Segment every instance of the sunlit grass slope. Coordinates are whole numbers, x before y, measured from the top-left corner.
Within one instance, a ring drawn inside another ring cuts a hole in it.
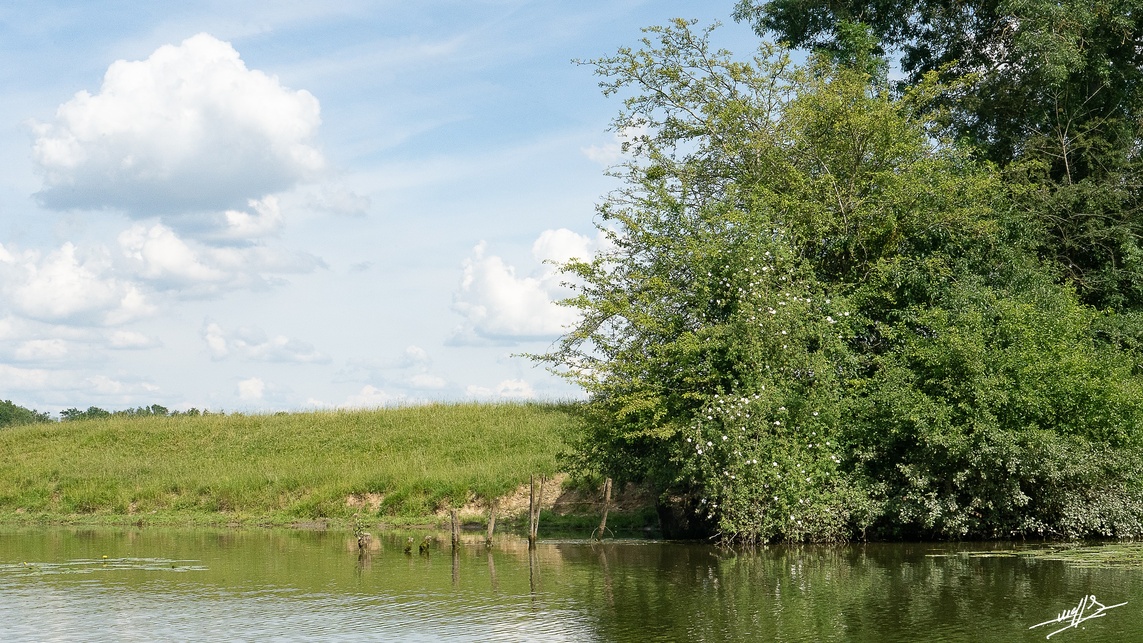
[[[212,514],[257,520],[279,520],[347,517],[357,511],[346,502],[350,495],[382,494],[379,516],[420,516],[477,497],[497,497],[528,481],[529,474],[552,474],[556,468],[556,455],[577,423],[574,406],[547,404],[456,404],[367,411],[342,411],[265,415],[214,415],[193,417],[117,418],[22,426],[0,430],[0,514],[25,516],[100,514],[172,517]]]

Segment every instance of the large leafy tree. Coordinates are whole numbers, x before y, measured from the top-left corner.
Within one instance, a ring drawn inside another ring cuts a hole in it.
[[[886,51],[898,53],[903,86],[917,85],[928,73],[969,80],[942,103],[953,131],[971,143],[983,157],[1011,170],[1008,179],[1025,187],[1023,205],[1037,214],[1042,234],[1040,252],[1054,259],[1087,303],[1127,312],[1143,310],[1143,220],[1141,214],[1143,107],[1143,5],[1137,0],[970,0],[966,2],[875,0],[740,0],[735,17],[752,22],[760,35],[775,36],[791,45],[837,51],[855,22],[868,26]]]
[[[859,28],[833,52],[796,67],[781,49],[766,46],[749,62],[710,47],[710,34],[682,21],[649,31],[641,46],[594,62],[605,92],[627,97],[614,126],[628,134],[631,160],[614,171],[625,183],[600,207],[600,223],[613,248],[590,261],[567,265],[579,294],[567,302],[581,311],[583,320],[543,359],[590,392],[591,427],[579,446],[579,463],[615,477],[648,481],[697,527],[733,540],[843,539],[870,529],[905,535],[959,536],[1094,531],[1096,522],[1119,534],[1134,527],[1102,512],[1080,515],[1088,491],[1123,481],[1125,463],[1096,456],[1096,444],[1135,445],[1141,411],[1132,364],[1117,348],[1092,340],[1102,315],[1082,303],[1033,252],[1035,227],[1013,201],[998,172],[946,138],[933,103],[950,91],[932,76],[897,97],[886,90],[884,66]]]

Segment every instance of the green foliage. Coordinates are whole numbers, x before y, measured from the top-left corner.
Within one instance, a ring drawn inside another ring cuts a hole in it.
[[[907,317],[884,338],[896,347],[875,357],[871,376],[861,381],[852,402],[850,422],[863,430],[851,433],[846,449],[853,461],[847,463],[885,507],[880,527],[886,534],[914,537],[1008,537],[1016,535],[1064,536],[1101,535],[1135,536],[1141,530],[1118,519],[1113,529],[1101,524],[1109,515],[1098,510],[1085,517],[1070,515],[1096,498],[1113,496],[1143,510],[1139,472],[1129,455],[1139,451],[1139,421],[1143,414],[1141,385],[1130,356],[1095,341],[1090,326],[1097,313],[1079,305],[1069,291],[1050,284],[1041,273],[1008,275],[1008,286],[959,282],[942,300],[925,308],[903,311]]]
[[[91,406],[87,409],[82,411],[77,408],[72,407],[60,412],[61,421],[87,420],[104,418],[112,416],[110,412],[98,407]]]
[[[157,404],[145,406],[114,411],[108,411],[99,407],[91,406],[82,411],[73,407],[60,412],[60,421],[86,420],[110,417],[176,417],[181,416],[194,417],[208,413],[193,407],[185,411],[171,411],[165,407]]]
[[[2,400],[0,403],[0,428],[17,425],[47,422],[51,421],[49,414],[39,412],[34,410],[19,406],[8,400]]]
[[[1061,534],[1126,533],[1131,524],[1077,499],[1099,497],[1135,474],[1130,466],[1101,464],[1096,454],[1137,449],[1143,409],[1133,357],[1098,337],[1114,328],[1130,343],[1132,327],[1084,305],[1036,255],[1039,228],[997,170],[946,139],[933,102],[953,90],[931,75],[897,98],[878,83],[881,64],[863,28],[848,29],[847,44],[798,68],[777,48],[765,46],[750,63],[709,46],[709,34],[681,21],[649,30],[641,48],[594,61],[606,94],[629,93],[614,127],[638,134],[627,148],[632,160],[613,171],[626,181],[600,208],[600,224],[613,248],[591,261],[565,265],[580,291],[566,303],[580,310],[583,320],[550,353],[538,357],[591,393],[587,427],[572,464],[623,480],[651,481],[666,501],[689,509],[693,522],[726,540],[838,540],[864,535],[961,537],[1021,534]],[[1118,515],[1127,515],[1143,497],[1131,490],[1116,496]]]
[[[979,154],[1005,169],[1023,207],[1034,213],[1040,224],[1040,253],[1053,259],[1086,303],[1123,311],[1143,308],[1143,257],[1140,186],[1143,180],[1143,14],[1139,0],[1116,1],[977,0],[954,4],[924,0],[906,2],[878,0],[740,0],[734,17],[752,23],[759,35],[773,35],[795,47],[809,47],[835,53],[852,49],[856,21],[864,24],[884,49],[900,54],[901,92],[924,82],[928,74],[938,73],[945,80],[961,79],[964,83],[932,106],[943,109],[942,120],[952,134],[969,142]]]

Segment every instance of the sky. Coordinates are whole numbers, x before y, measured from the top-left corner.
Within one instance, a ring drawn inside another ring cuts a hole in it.
[[[434,401],[575,399],[582,392],[520,354],[545,351],[576,318],[573,311],[553,303],[568,294],[551,262],[589,256],[601,247],[594,209],[617,183],[604,172],[621,157],[611,125],[620,99],[602,96],[592,67],[571,62],[605,56],[638,43],[641,28],[679,17],[723,24],[713,41],[744,56],[759,45],[756,35],[731,19],[735,0],[582,0],[571,2],[509,0],[265,2],[194,0],[179,3],[41,0],[0,5],[0,376],[0,398],[46,412],[93,406],[114,410],[159,404],[173,410],[260,412],[409,405]]]

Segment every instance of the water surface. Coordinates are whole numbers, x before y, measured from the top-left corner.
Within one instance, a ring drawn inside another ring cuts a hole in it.
[[[427,555],[417,554],[422,534],[394,534],[376,540],[371,550],[360,553],[351,535],[337,532],[140,529],[0,529],[0,641],[299,640],[354,641],[514,640],[519,641],[1039,641],[1070,622],[1028,628],[1056,617],[1092,594],[1104,606],[1128,604],[1100,611],[1089,603],[1083,615],[1101,614],[1052,636],[1051,641],[1143,641],[1143,569],[1136,565],[1083,564],[1028,555],[1027,548],[993,544],[874,544],[839,547],[774,547],[735,551],[706,545],[639,541],[543,541],[532,551],[521,539],[500,535],[490,549],[476,536],[454,551],[442,539],[431,542]],[[404,552],[409,535],[415,538],[410,555]]]

